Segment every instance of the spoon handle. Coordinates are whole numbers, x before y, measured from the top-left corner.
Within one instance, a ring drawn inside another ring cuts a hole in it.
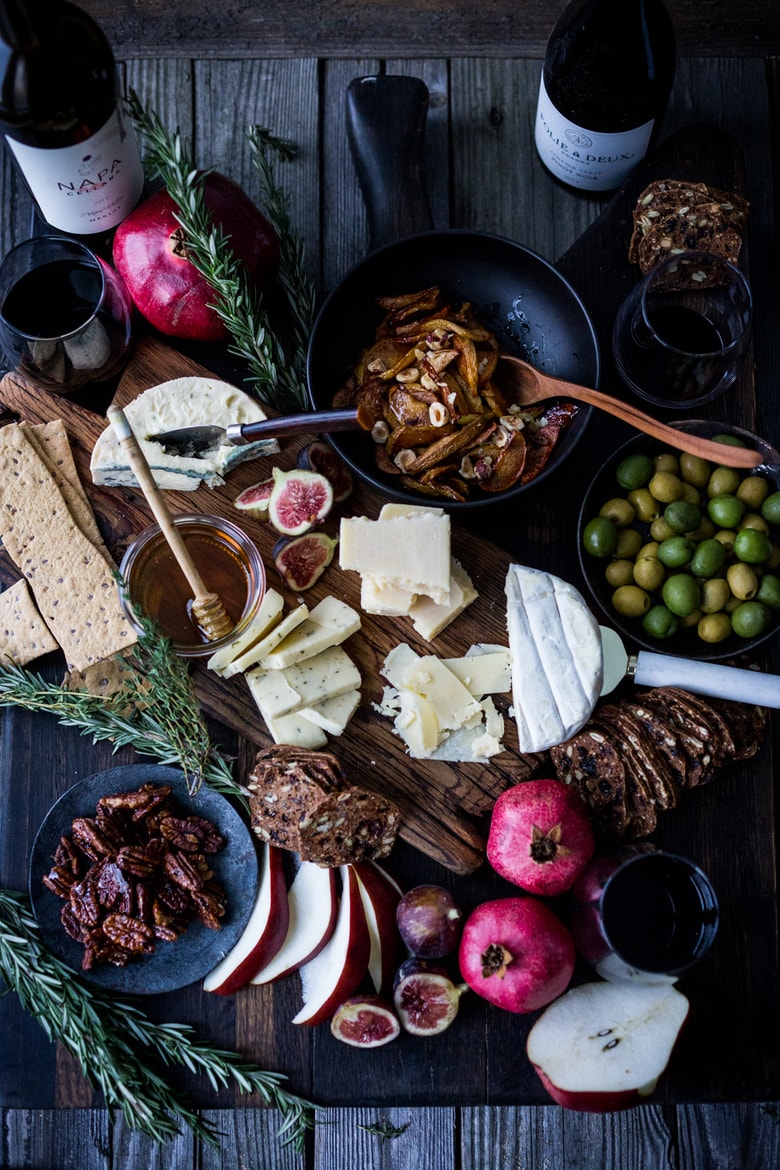
[[[678,449],[713,462],[730,467],[752,469],[764,463],[764,456],[751,449],[718,442],[690,434],[656,420],[631,404],[614,398],[594,389],[556,380],[554,396],[582,401],[605,411],[643,432]]]

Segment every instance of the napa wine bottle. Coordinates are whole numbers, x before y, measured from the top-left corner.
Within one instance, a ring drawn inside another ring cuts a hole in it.
[[[645,156],[655,136],[673,84],[676,56],[673,25],[662,0],[572,0],[560,17],[548,42],[542,74],[535,125],[535,146],[545,167],[564,184],[583,191],[604,192],[622,186]]]
[[[93,236],[116,227],[137,204],[145,181],[133,126],[122,108],[114,56],[106,37],[88,14],[65,0],[0,0],[0,129],[43,218],[49,226],[72,235]]]

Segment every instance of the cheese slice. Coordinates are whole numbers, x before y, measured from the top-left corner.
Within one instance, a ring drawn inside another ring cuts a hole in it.
[[[468,690],[444,664],[441,660],[432,655],[420,657],[417,662],[410,664],[403,672],[403,686],[426,700],[435,713],[441,730],[458,729],[480,713],[480,704]]]
[[[426,758],[432,755],[440,741],[441,731],[436,713],[432,704],[422,696],[412,691],[403,690],[399,692],[400,708],[394,722],[394,729],[406,745],[410,755],[414,758]]]
[[[285,637],[308,618],[309,612],[308,607],[302,603],[292,610],[263,637],[237,658],[233,659],[223,670],[224,677],[231,677],[236,674],[241,673],[258,663],[264,657],[278,646]]]
[[[378,581],[373,577],[366,575],[361,577],[361,589],[360,604],[363,611],[370,614],[382,616],[407,616],[417,597],[413,591],[391,581]]]
[[[267,721],[306,707],[315,706],[330,698],[336,697],[348,691],[359,689],[361,682],[360,673],[344,650],[338,646],[327,649],[307,660],[284,669],[267,671],[256,667],[246,673],[247,683],[263,718]]]
[[[338,645],[360,629],[361,619],[357,612],[341,600],[328,596],[310,611],[309,616],[279,642],[276,648],[258,660],[258,665],[265,669],[281,669],[305,660],[332,646]]]
[[[343,517],[340,528],[339,557],[342,569],[356,571],[381,583],[390,582],[417,594],[425,594],[440,604],[446,603],[450,590],[450,521],[447,515],[424,512],[412,515],[397,515],[387,519],[371,520],[365,517]]]
[[[450,588],[446,601],[439,603],[427,596],[418,596],[409,609],[407,614],[411,618],[415,631],[428,641],[432,641],[445,628],[470,604],[479,596],[469,576],[457,560],[453,557],[450,562]]]
[[[384,661],[381,672],[391,685],[398,690],[404,689],[404,675],[407,668],[420,660],[420,656],[406,643],[400,643],[389,652]]]
[[[300,708],[299,714],[303,717],[321,728],[330,735],[338,736],[343,733],[360,703],[360,691],[356,689],[323,701],[315,706]]]
[[[239,463],[277,452],[279,447],[275,438],[239,445],[225,443],[196,455],[166,452],[160,443],[150,441],[151,435],[192,425],[216,425],[224,428],[233,423],[241,424],[263,420],[266,416],[259,404],[251,397],[233,385],[208,377],[183,377],[159,384],[146,390],[124,408],[126,416],[141,446],[159,488],[186,491],[195,490],[202,482],[211,487],[222,484],[227,473]],[[139,486],[110,424],[100,435],[93,450],[90,465],[93,482],[97,485],[116,486]]]
[[[603,662],[598,624],[581,596],[574,587],[544,572],[518,565],[511,565],[506,578],[507,621],[512,662],[513,702],[521,751],[538,752],[565,741],[583,726],[592,712],[600,691]]]
[[[220,674],[233,661],[252,647],[280,621],[284,606],[284,599],[275,589],[268,589],[264,595],[257,613],[241,635],[213,654],[208,660],[207,667]]]
[[[501,648],[481,654],[469,654],[463,657],[442,659],[445,665],[473,695],[480,698],[484,695],[509,692],[511,688],[511,656],[508,648]]]
[[[293,713],[276,718],[265,720],[269,732],[276,744],[289,744],[294,746],[311,750],[316,750],[327,744],[327,736],[324,730],[298,712]]]

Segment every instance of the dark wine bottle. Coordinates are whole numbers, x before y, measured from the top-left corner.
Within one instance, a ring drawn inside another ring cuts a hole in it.
[[[46,224],[71,235],[93,236],[118,226],[140,199],[144,177],[133,126],[121,106],[115,60],[106,37],[88,14],[65,0],[0,0],[0,129]]]
[[[555,177],[576,190],[607,192],[623,185],[644,157],[653,141],[668,100],[674,77],[676,55],[673,25],[662,0],[572,0],[560,17],[548,42],[541,80],[535,127],[535,144],[542,162]]]

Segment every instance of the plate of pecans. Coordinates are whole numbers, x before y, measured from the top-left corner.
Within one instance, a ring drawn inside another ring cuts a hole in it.
[[[88,777],[69,788],[51,808],[39,829],[31,854],[29,880],[31,902],[44,941],[54,955],[95,984],[133,994],[153,994],[181,989],[206,975],[236,943],[251,912],[258,881],[257,851],[249,828],[225,797],[206,788],[190,796],[183,773],[174,768],[152,764],[118,767]]]

